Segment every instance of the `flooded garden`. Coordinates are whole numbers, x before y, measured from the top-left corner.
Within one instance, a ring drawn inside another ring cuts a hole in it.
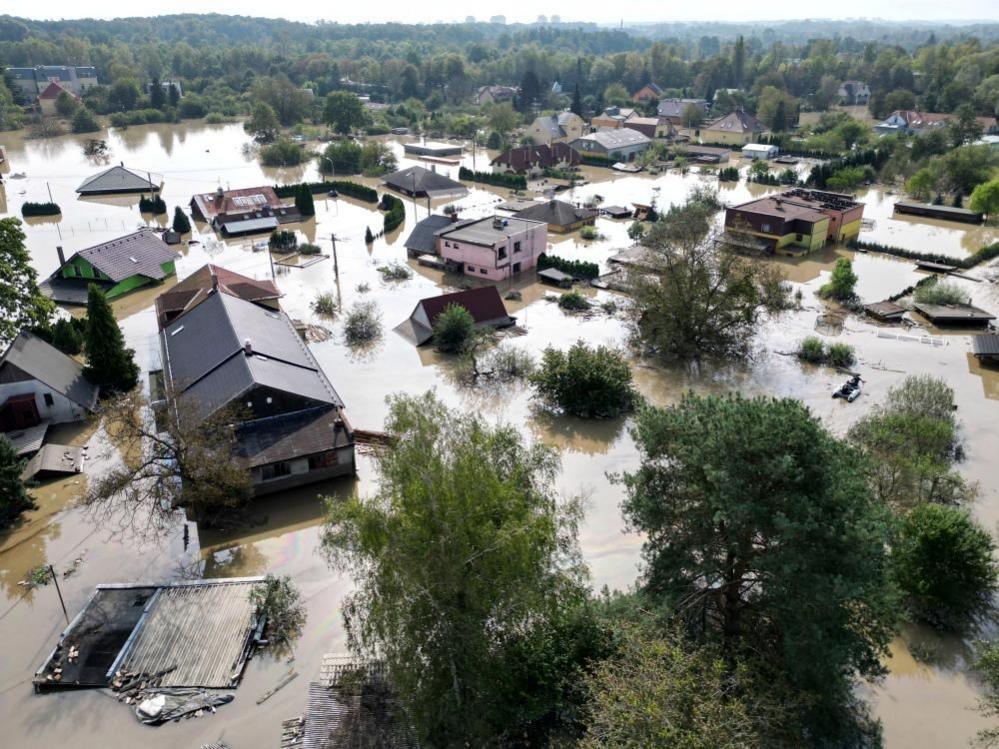
[[[13,747],[49,747],[70,741],[79,731],[100,732],[103,747],[194,746],[223,738],[234,746],[278,746],[281,720],[299,714],[323,653],[346,651],[340,604],[352,582],[330,570],[319,551],[324,503],[373,489],[373,461],[359,450],[358,475],[255,500],[248,525],[230,534],[180,522],[165,535],[150,538],[138,527],[96,521],[75,504],[87,479],[86,473],[43,484],[32,492],[39,504],[22,525],[0,536],[0,720]],[[394,330],[421,300],[462,281],[408,260],[403,243],[416,221],[451,202],[464,218],[489,216],[506,197],[505,189],[471,187],[467,196],[455,201],[404,200],[407,219],[398,230],[366,244],[365,231],[380,232],[383,215],[372,206],[343,197],[316,196],[316,218],[289,227],[322,249],[323,260],[297,268],[253,247],[262,237],[221,240],[205,225],[195,222],[191,245],[180,245],[176,279],[115,301],[115,312],[143,372],[160,366],[153,298],[209,261],[255,279],[275,279],[287,314],[323,332],[310,348],[345,403],[350,420],[357,429],[380,430],[388,411],[386,395],[434,390],[445,403],[515,425],[528,437],[554,445],[562,451],[561,492],[584,497],[586,511],[579,538],[594,588],[628,589],[639,575],[642,538],[626,529],[619,506],[624,493],[612,476],[639,466],[627,418],[593,421],[551,415],[535,405],[525,384],[469,383],[456,375],[453,359],[416,346]],[[84,605],[96,584],[291,574],[306,599],[309,619],[292,661],[263,652],[251,661],[234,703],[205,720],[185,721],[153,732],[136,722],[126,709],[96,691],[35,696],[30,679],[66,625],[55,588],[20,585],[30,570],[53,564],[70,617]],[[840,256],[852,257],[860,299],[869,303],[897,294],[925,276],[910,261],[833,246],[802,258],[774,260],[802,296],[801,306],[762,327],[751,364],[674,369],[634,358],[632,365],[636,386],[653,404],[668,405],[690,390],[799,398],[838,435],[882,401],[887,389],[913,373],[941,377],[954,389],[966,455],[959,472],[980,487],[973,513],[994,533],[999,522],[996,456],[999,452],[999,371],[982,368],[971,354],[971,336],[938,330],[885,328],[853,315],[821,333],[854,346],[865,383],[864,397],[850,404],[829,397],[843,376],[828,368],[801,364],[790,352],[817,328],[827,309],[815,294]],[[57,269],[61,246],[67,255],[149,224],[165,227],[176,205],[186,208],[195,192],[319,180],[315,163],[284,169],[261,168],[240,123],[136,126],[106,133],[110,154],[104,161],[84,157],[81,136],[26,141],[17,133],[0,133],[7,157],[0,194],[0,214],[18,216],[23,202],[52,200],[62,207],[61,217],[26,220],[27,243],[41,280]],[[884,725],[887,747],[963,746],[986,721],[975,711],[976,685],[967,672],[969,645],[911,628],[894,644],[885,681],[864,690]],[[521,299],[506,303],[517,324],[503,342],[538,357],[547,346],[566,348],[576,341],[621,346],[628,336],[627,324],[610,303],[585,314],[568,314],[551,301],[555,293],[526,276],[500,284],[500,292],[519,291]],[[697,185],[718,186],[721,199],[730,206],[779,189],[752,184],[719,184],[711,172],[620,176],[608,170],[585,168],[585,181],[561,198],[582,203],[599,196],[605,205],[655,204],[661,208],[681,201]],[[893,195],[876,186],[860,193],[866,220],[862,240],[961,258],[999,239],[996,229],[892,216]],[[161,182],[168,213],[156,218],[139,213],[139,197],[79,199],[74,190],[85,178],[118,162]],[[549,234],[549,254],[593,262],[606,272],[611,257],[630,245],[627,221],[600,217],[596,240]],[[311,305],[320,293],[333,293],[340,314],[360,302],[375,302],[382,334],[365,346],[350,346],[343,335],[343,314],[322,316]],[[958,280],[976,304],[999,314],[999,287],[988,278],[996,269],[980,266],[972,274],[982,281]],[[60,434],[60,441],[98,449],[106,437],[97,424]],[[378,267],[408,262],[411,278],[386,281]],[[301,675],[264,702],[256,702],[292,668]],[[461,163],[481,169],[492,154],[466,151]],[[623,301],[615,292],[586,289],[597,303]],[[403,157],[401,141],[390,139],[402,167],[417,163]],[[435,169],[456,178],[458,165],[435,164]]]

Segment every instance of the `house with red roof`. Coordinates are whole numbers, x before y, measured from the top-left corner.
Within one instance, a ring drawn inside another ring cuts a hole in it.
[[[53,81],[37,96],[42,115],[49,116],[57,115],[56,102],[60,94],[64,92],[77,101],[80,101],[80,97],[75,94],[72,90],[61,85],[57,81]]]
[[[477,328],[487,327],[496,328],[506,327],[514,324],[516,319],[509,315],[496,287],[489,285],[427,298],[418,302],[409,318],[399,325],[396,330],[419,345],[426,343],[433,337],[433,326],[438,316],[450,307],[457,306],[466,309],[472,317]]]

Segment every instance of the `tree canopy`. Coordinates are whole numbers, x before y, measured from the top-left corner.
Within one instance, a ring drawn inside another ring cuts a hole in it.
[[[888,511],[870,495],[858,452],[829,434],[805,406],[795,400],[687,395],[675,407],[642,409],[633,432],[641,457],[641,468],[622,477],[627,494],[622,508],[632,528],[644,533],[644,592],[705,641],[717,643],[730,661],[746,660],[787,680],[815,732],[837,732],[846,726],[839,711],[850,699],[853,676],[878,677],[895,627],[897,598],[887,576]]]
[[[597,630],[587,612],[584,571],[576,544],[577,503],[561,499],[552,488],[559,457],[540,443],[528,448],[514,427],[488,425],[478,414],[453,412],[429,394],[419,397],[390,397],[386,430],[392,437],[391,446],[376,456],[378,481],[375,495],[329,502],[323,545],[335,567],[350,571],[358,587],[343,607],[351,646],[356,652],[379,654],[387,663],[393,682],[406,701],[423,741],[430,746],[482,746],[543,743],[542,737],[560,728],[568,718],[583,659],[600,645]]]
[[[25,236],[19,219],[13,218],[0,219],[0,348],[5,348],[22,329],[43,328],[47,326],[54,310],[54,304],[39,291],[36,271],[31,263],[31,258],[25,244]]]

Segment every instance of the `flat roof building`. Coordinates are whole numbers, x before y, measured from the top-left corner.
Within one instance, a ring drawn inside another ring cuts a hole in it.
[[[725,226],[728,231],[756,236],[768,242],[771,251],[781,254],[796,254],[817,249],[829,242],[845,242],[859,235],[864,205],[843,194],[800,188],[796,188],[780,194],[768,196],[726,209]]]

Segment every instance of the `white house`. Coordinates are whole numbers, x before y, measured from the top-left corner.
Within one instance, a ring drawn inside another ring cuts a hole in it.
[[[755,160],[760,159],[770,160],[776,158],[779,152],[779,147],[772,145],[751,143],[744,146],[741,151],[743,157]]]
[[[33,427],[46,420],[53,424],[83,420],[96,409],[100,389],[84,377],[82,365],[33,334],[21,332],[0,359],[0,430],[5,432]]]

